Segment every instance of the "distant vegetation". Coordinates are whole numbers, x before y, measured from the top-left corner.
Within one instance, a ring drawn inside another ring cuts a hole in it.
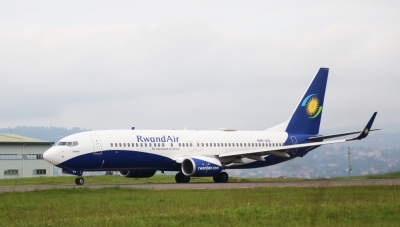
[[[18,126],[14,128],[2,128],[0,129],[0,133],[10,133],[19,135],[48,141],[53,142],[57,142],[62,138],[75,133],[86,131],[89,131],[87,130],[76,127],[69,129],[68,129],[64,127],[48,127],[40,126],[42,127],[37,126],[33,127],[27,126]]]

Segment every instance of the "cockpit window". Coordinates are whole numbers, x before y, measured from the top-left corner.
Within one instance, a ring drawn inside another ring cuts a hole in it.
[[[75,140],[72,145],[73,146],[77,146],[78,144],[77,140],[76,142]]]
[[[68,142],[58,142],[57,146],[65,146],[67,143]]]

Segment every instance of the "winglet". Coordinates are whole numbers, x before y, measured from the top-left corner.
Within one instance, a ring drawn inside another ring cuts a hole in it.
[[[368,136],[369,132],[370,131],[375,118],[377,114],[377,112],[375,112],[372,116],[371,118],[365,127],[357,137],[349,139],[347,139],[347,141],[358,140],[364,139],[364,138]]]

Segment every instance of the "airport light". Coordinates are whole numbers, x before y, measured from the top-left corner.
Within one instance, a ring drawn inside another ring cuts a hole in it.
[[[350,163],[350,156],[352,148],[348,147],[348,152],[347,150],[348,158],[348,174],[350,177],[350,172],[352,169],[352,167]]]

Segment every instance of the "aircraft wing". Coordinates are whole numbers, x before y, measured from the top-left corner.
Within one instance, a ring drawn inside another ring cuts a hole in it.
[[[308,139],[313,142],[320,142],[326,139],[330,139],[334,138],[339,137],[350,135],[357,134],[361,133],[363,131],[356,131],[354,132],[349,132],[336,134],[326,135],[317,136],[309,137]],[[370,132],[373,131],[377,131],[382,129],[371,129]]]
[[[301,148],[310,147],[317,147],[323,145],[339,143],[346,142],[354,140],[360,140],[368,136],[374,120],[378,112],[375,112],[367,124],[364,130],[350,134],[360,133],[356,137],[345,139],[329,141],[321,142],[313,142],[300,144],[275,147],[261,148],[256,150],[228,152],[219,154],[218,158],[236,156],[241,156],[252,159],[257,160],[263,161],[264,159],[260,156],[270,155],[274,155],[284,157],[290,157],[286,152],[296,149]],[[342,133],[343,135],[347,133]]]

